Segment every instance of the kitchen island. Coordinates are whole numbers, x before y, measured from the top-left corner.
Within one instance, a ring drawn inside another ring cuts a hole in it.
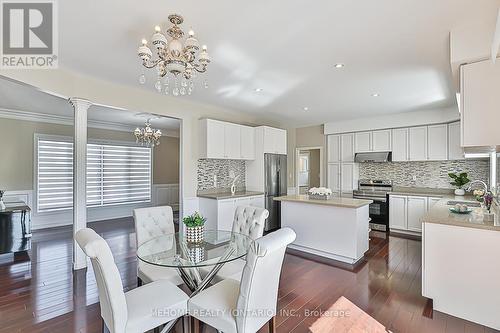
[[[457,196],[446,196],[437,202],[421,220],[422,224],[422,295],[433,300],[433,309],[464,319],[496,329],[500,329],[500,304],[499,300],[500,290],[500,267],[497,256],[500,251],[500,211],[495,204],[492,210],[495,214],[495,220],[485,222],[482,208],[478,207],[468,214],[456,214],[449,211],[448,200],[461,200]]]
[[[373,200],[368,200],[336,197],[326,200],[317,200],[311,199],[306,195],[288,195],[273,199],[281,202],[281,227],[291,227],[297,234],[295,242],[288,246],[292,249],[350,264],[354,264],[362,259],[369,246],[369,205]]]

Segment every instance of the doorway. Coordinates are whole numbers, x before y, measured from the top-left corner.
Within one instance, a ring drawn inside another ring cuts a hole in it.
[[[308,147],[306,148],[297,148],[296,153],[296,193],[301,194],[307,194],[310,188],[323,186],[323,147]]]

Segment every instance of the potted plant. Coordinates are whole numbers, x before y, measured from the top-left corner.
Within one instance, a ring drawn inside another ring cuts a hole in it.
[[[450,184],[457,187],[457,189],[455,189],[455,195],[459,195],[462,196],[465,194],[465,190],[462,187],[466,184],[470,182],[466,172],[463,172],[459,174],[452,173],[448,173],[449,177],[453,180]]]
[[[197,212],[193,214],[183,218],[183,222],[186,227],[186,239],[188,243],[199,243],[203,242],[204,226],[206,219]]]

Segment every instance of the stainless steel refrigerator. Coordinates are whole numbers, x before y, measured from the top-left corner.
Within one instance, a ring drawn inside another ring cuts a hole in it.
[[[280,203],[273,200],[275,197],[287,195],[287,156],[278,154],[265,154],[264,158],[265,176],[265,207],[269,212],[269,216],[266,222],[264,230],[267,232],[279,229],[281,225],[281,218]]]

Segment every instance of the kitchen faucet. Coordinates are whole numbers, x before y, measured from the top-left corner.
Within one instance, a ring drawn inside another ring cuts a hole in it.
[[[471,182],[470,181],[468,188],[467,186],[466,191],[471,191],[473,185],[477,183],[481,184],[484,188],[484,193],[486,194],[488,191],[488,186],[484,181],[480,180],[475,180]]]

